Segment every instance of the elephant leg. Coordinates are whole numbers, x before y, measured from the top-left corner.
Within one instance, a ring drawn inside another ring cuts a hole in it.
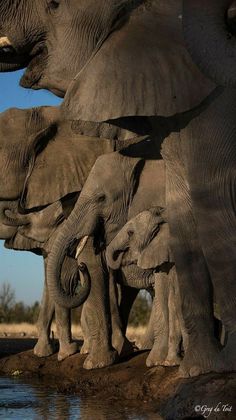
[[[222,194],[219,193],[218,178],[215,179],[209,168],[207,174],[213,182],[207,184],[208,188],[207,193],[199,200],[198,195],[193,192],[194,202],[194,206],[198,223],[198,228],[199,236],[203,244],[203,250],[207,263],[213,285],[215,298],[218,307],[220,312],[220,317],[228,337],[227,343],[222,355],[226,370],[236,370],[236,364],[236,278],[235,274],[236,268],[236,240],[235,205],[232,193],[232,186],[234,182],[230,176],[230,170],[222,173],[222,178],[221,182]],[[224,162],[225,168],[235,168],[235,153],[231,152],[234,157],[234,161],[228,162]],[[214,162],[217,168],[221,167],[220,156],[219,161]],[[211,199],[211,204],[210,211],[205,211],[209,205],[209,196]]]
[[[182,349],[180,348],[182,339],[181,326],[178,311],[182,310],[178,303],[178,299],[176,287],[176,271],[174,266],[170,271],[168,275],[169,279],[169,295],[168,299],[169,321],[169,331],[168,352],[167,357],[164,363],[167,366],[175,366],[180,364],[181,360],[180,354]]]
[[[112,328],[112,344],[113,348],[117,350],[118,354],[122,356],[126,356],[134,351],[134,347],[130,341],[129,341],[125,335],[125,329],[120,315],[119,300],[119,294],[117,280],[116,282],[117,277],[116,277],[118,273],[110,269],[109,276],[109,287],[110,305]],[[123,297],[122,306],[125,300],[125,288],[123,287],[119,289],[122,294],[121,301]],[[129,307],[129,300],[127,305]]]
[[[83,305],[81,316],[81,327],[84,341],[80,351],[81,354],[87,354],[89,353],[91,344],[90,343],[89,330],[88,325],[88,321],[86,318],[86,301]]]
[[[70,356],[74,354],[78,351],[77,343],[72,341],[71,332],[71,310],[69,309],[64,308],[56,304],[55,307],[55,316],[59,343],[59,347],[58,360],[61,361]]]
[[[54,313],[55,307],[54,303],[50,297],[49,294],[46,282],[46,276],[45,278],[43,294],[40,311],[37,323],[38,335],[38,340],[34,348],[34,354],[39,357],[46,357],[52,355],[54,351],[52,344],[50,340],[50,329]],[[45,272],[46,274],[46,260],[44,260],[44,264]]]
[[[209,274],[199,242],[189,189],[189,187],[186,181],[181,159],[171,160],[170,156],[178,156],[180,139],[177,138],[178,144],[171,144],[173,149],[168,150],[164,148],[163,155],[166,160],[167,192],[167,200],[168,220],[170,228],[171,242],[171,247],[176,265],[181,302],[182,312],[188,340],[188,345],[182,362],[180,368],[180,374],[185,377],[194,376],[212,371],[217,371],[222,368],[218,362],[220,349],[219,344],[214,336],[214,322],[212,288]]]
[[[159,273],[155,275],[155,296],[153,300],[154,312],[155,317],[154,330],[154,344],[148,357],[146,363],[148,367],[159,365],[163,365],[167,357],[168,352],[169,336],[169,313],[168,309],[169,287],[168,275],[164,273]]]
[[[117,356],[116,351],[112,348],[111,339],[111,319],[109,301],[109,281],[108,274],[102,260],[101,254],[95,254],[93,240],[93,238],[89,238],[85,247],[78,258],[78,263],[84,262],[87,266],[91,277],[91,288],[90,293],[86,301],[86,315],[87,325],[89,332],[90,351],[84,363],[84,368],[89,369],[105,367],[114,363]]]

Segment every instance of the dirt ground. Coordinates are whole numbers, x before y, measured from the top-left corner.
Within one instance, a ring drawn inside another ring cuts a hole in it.
[[[72,356],[62,362],[58,362],[56,354],[47,358],[37,358],[33,353],[32,349],[37,339],[23,338],[0,338],[0,375],[20,375],[24,377],[37,376],[50,385],[55,387],[60,391],[78,394],[82,396],[90,396],[94,395],[117,400],[129,399],[130,403],[141,400],[153,413],[161,413],[161,417],[156,414],[153,418],[162,418],[173,420],[194,418],[199,419],[203,418],[222,419],[236,419],[236,373],[224,374],[213,374],[203,375],[197,378],[183,379],[179,377],[177,368],[169,368],[161,367],[147,368],[145,364],[147,352],[137,352],[133,356],[110,367],[90,371],[86,371],[82,366],[86,356],[78,354]]]

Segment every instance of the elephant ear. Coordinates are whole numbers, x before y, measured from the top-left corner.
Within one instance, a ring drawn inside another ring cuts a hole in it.
[[[163,264],[169,262],[173,262],[173,259],[169,249],[169,227],[167,223],[163,223],[165,224],[160,225],[160,230],[154,238],[145,248],[140,254],[138,259],[137,264],[140,268],[145,269],[158,268]]]
[[[73,133],[67,133],[66,137],[58,135],[48,143],[46,148],[35,157],[33,168],[30,170],[21,199],[21,206],[28,210],[37,207],[45,206],[54,202],[72,193],[81,191],[87,177],[98,156],[102,153],[107,153],[113,151],[113,142],[103,139],[99,139],[78,135],[73,135]]]
[[[144,10],[131,16],[124,26],[110,34],[99,49],[79,73],[68,89],[62,106],[64,111],[65,118],[100,122],[130,116],[150,116],[155,115],[168,116],[186,111],[200,103],[213,89],[214,85],[202,75],[193,62],[183,43],[181,27],[181,23],[177,16],[173,19]]]

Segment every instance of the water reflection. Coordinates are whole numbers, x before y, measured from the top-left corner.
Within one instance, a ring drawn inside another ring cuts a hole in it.
[[[41,382],[37,381],[26,383],[19,378],[10,378],[2,377],[0,380],[0,418],[6,420],[30,419],[37,420],[80,420],[151,420],[160,418],[158,415],[145,413],[145,407],[141,402],[140,409],[136,409],[125,406],[125,402],[117,404],[112,401],[104,401],[95,397],[81,399],[74,395],[66,395],[56,392]]]

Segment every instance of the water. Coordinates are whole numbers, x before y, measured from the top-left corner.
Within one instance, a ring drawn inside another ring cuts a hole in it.
[[[151,420],[160,418],[158,415],[145,413],[145,409],[144,404],[140,402],[140,408],[131,408],[126,406],[125,402],[119,403],[114,403],[114,401],[106,401],[93,397],[82,399],[74,395],[65,395],[50,388],[38,380],[36,381],[24,382],[19,378],[0,377],[0,419],[9,420],[31,419],[34,420],[80,420]]]

